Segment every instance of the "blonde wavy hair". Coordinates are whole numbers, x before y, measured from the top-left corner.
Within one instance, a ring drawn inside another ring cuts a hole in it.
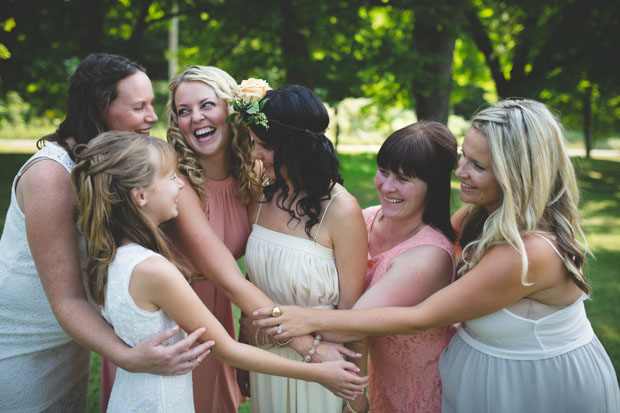
[[[177,87],[183,82],[200,81],[211,87],[218,98],[226,102],[228,115],[233,112],[230,103],[238,87],[236,82],[227,72],[215,67],[194,65],[187,68],[171,80],[168,86],[170,97],[166,107],[166,114],[168,123],[167,136],[168,142],[172,144],[178,156],[179,168],[183,174],[187,176],[193,188],[204,202],[204,171],[196,154],[188,144],[179,127],[176,109],[175,95]],[[262,189],[259,179],[254,169],[254,162],[251,155],[252,151],[251,139],[247,127],[230,124],[233,135],[231,141],[231,147],[229,165],[230,171],[240,188],[236,196],[243,205],[247,205],[253,199],[257,198]]]
[[[132,132],[110,131],[99,135],[87,145],[78,145],[75,150],[77,161],[71,175],[73,187],[77,196],[80,213],[78,223],[85,238],[88,257],[87,270],[88,288],[95,302],[103,306],[105,302],[105,290],[107,282],[108,268],[115,256],[117,248],[123,239],[128,239],[160,254],[175,263],[166,242],[166,237],[159,228],[134,202],[131,192],[133,188],[145,187],[151,184],[158,174],[176,169],[176,155],[171,146],[161,139],[138,134]],[[179,267],[187,278],[187,269]]]
[[[501,205],[489,215],[479,206],[472,206],[463,226],[463,238],[472,240],[465,247],[462,264],[459,269],[460,276],[475,266],[492,246],[507,243],[518,251],[522,260],[521,277],[522,285],[531,285],[527,279],[528,260],[522,238],[541,229],[554,234],[564,262],[572,279],[588,295],[592,291],[582,271],[588,251],[585,238],[580,226],[578,208],[580,197],[575,171],[565,148],[563,129],[560,122],[544,104],[532,100],[506,99],[477,113],[472,120],[472,126],[487,137],[491,156],[491,168],[503,193]]]

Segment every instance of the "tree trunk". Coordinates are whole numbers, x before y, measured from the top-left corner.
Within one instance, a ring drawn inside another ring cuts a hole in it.
[[[585,144],[586,158],[590,158],[590,154],[592,147],[591,124],[591,106],[592,88],[591,86],[587,86],[584,92],[583,108],[584,120],[583,129]]]
[[[412,42],[413,48],[421,57],[424,72],[425,76],[416,76],[412,79],[413,95],[415,99],[415,109],[419,120],[432,120],[447,124],[450,106],[450,99],[452,80],[452,70],[454,49],[457,32],[453,27],[460,27],[465,5],[465,0],[452,0],[438,7],[436,2],[426,2],[414,7],[415,23]]]
[[[314,83],[310,63],[311,61],[307,39],[301,31],[304,27],[301,21],[295,13],[295,9],[300,7],[296,1],[284,0],[280,4],[280,9],[282,16],[282,24],[279,30],[280,40],[284,65],[286,72],[286,83],[302,85],[311,89],[314,87]]]

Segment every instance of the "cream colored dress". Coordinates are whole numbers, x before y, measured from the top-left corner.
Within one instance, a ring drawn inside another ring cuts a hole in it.
[[[257,224],[260,213],[260,207],[246,247],[245,263],[247,272],[251,281],[276,303],[324,309],[334,309],[339,301],[338,275],[333,249],[324,247],[315,241],[320,229],[319,223],[314,239],[306,239],[270,230]],[[303,413],[317,412],[328,413],[342,413],[343,401],[318,383],[250,372],[252,412]],[[286,358],[302,361],[302,357],[289,346],[267,350]],[[323,215],[327,212],[328,204]]]

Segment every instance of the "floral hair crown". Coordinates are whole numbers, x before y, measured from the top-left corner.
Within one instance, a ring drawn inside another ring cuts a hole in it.
[[[266,117],[262,110],[268,98],[264,98],[267,91],[272,89],[266,81],[261,79],[249,78],[241,82],[236,93],[231,101],[233,111],[226,119],[227,122],[231,121],[236,123],[239,126],[245,123],[246,126],[254,124],[263,126],[266,129],[270,128]]]

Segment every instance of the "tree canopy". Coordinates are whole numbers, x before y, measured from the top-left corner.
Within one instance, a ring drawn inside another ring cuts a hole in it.
[[[89,53],[102,51],[124,55],[144,64],[153,80],[168,80],[168,35],[171,18],[179,18],[179,43],[177,55],[180,69],[190,64],[218,65],[239,80],[250,76],[266,78],[273,86],[295,83],[311,87],[331,106],[348,97],[367,97],[380,108],[413,108],[419,118],[435,119],[445,123],[451,112],[469,118],[475,109],[500,97],[532,97],[559,108],[568,126],[582,127],[588,109],[591,121],[586,122],[599,134],[617,129],[620,116],[620,81],[614,72],[620,57],[616,43],[620,36],[620,3],[614,0],[360,0],[275,0],[267,2],[248,0],[10,0],[4,0],[0,20],[0,102],[6,102],[10,93],[16,94],[29,104],[31,116],[59,116],[63,113],[67,79],[81,59]]]

